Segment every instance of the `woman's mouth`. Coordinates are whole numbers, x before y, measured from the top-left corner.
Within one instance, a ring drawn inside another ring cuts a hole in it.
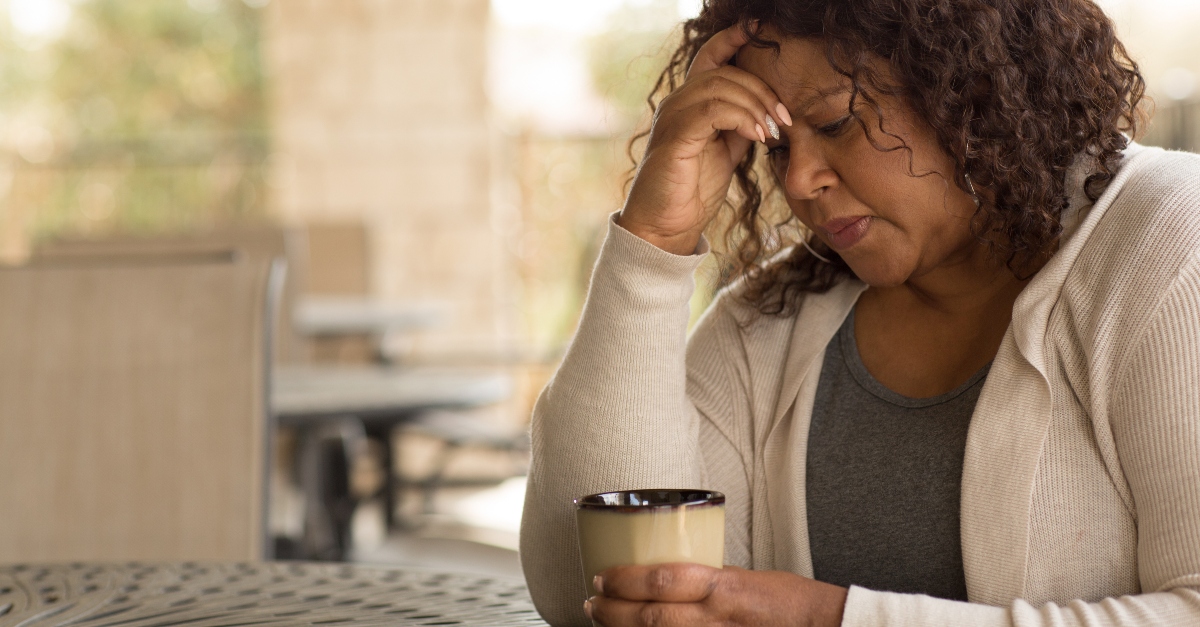
[[[850,248],[862,239],[870,228],[872,220],[870,216],[859,216],[847,218],[839,218],[826,222],[819,227],[826,235],[831,247],[839,251]]]

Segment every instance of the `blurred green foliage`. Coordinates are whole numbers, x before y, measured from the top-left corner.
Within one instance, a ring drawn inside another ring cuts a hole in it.
[[[515,250],[523,291],[525,331],[531,343],[542,349],[565,346],[576,326],[594,262],[608,225],[604,217],[622,205],[625,186],[633,165],[626,156],[626,145],[633,130],[650,118],[646,98],[671,52],[669,38],[678,20],[677,0],[627,0],[609,19],[601,31],[584,42],[589,74],[595,92],[606,100],[617,117],[614,133],[591,136],[523,133],[513,137],[512,153],[499,160],[519,187],[522,231],[515,239]]]
[[[517,182],[520,229],[511,238],[521,282],[525,338],[539,350],[555,351],[566,344],[575,329],[599,247],[607,228],[606,216],[622,206],[624,185],[633,166],[624,153],[629,134],[649,114],[645,99],[665,61],[667,37],[678,18],[675,0],[627,0],[597,34],[583,42],[594,92],[608,101],[617,117],[613,133],[579,134],[547,133],[530,128],[513,135],[505,146],[507,153],[497,160],[501,176]]]
[[[260,62],[258,11],[237,0],[212,3],[210,12],[201,12],[178,0],[87,0],[75,6],[75,24],[52,48],[57,69],[45,85],[71,112],[70,118],[82,138],[106,140],[139,137],[259,133],[265,130],[262,66]]]
[[[259,218],[264,212],[268,143],[264,74],[260,51],[260,11],[241,0],[72,0],[70,19],[62,33],[47,41],[36,43],[6,23],[0,33],[0,104],[14,176],[8,204],[22,206],[34,238],[108,231],[175,231]]]
[[[673,0],[647,0],[640,2],[627,2],[610,17],[606,29],[589,41],[588,58],[593,84],[622,117],[626,127],[631,129],[648,122],[650,114],[647,99],[658,77],[667,64],[679,37],[678,3]]]

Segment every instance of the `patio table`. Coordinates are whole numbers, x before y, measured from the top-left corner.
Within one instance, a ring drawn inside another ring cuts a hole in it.
[[[275,626],[324,625],[451,625],[495,627],[545,625],[536,613],[522,580],[412,569],[285,562],[245,563],[180,563],[21,565],[0,567],[0,627],[55,625],[143,627],[185,624],[194,627],[211,627],[241,625]]]
[[[435,410],[459,410],[480,407],[501,401],[511,396],[513,384],[510,377],[500,374],[436,368],[415,369],[381,366],[312,366],[282,366],[272,377],[271,412],[276,424],[297,430],[299,444],[299,477],[306,504],[306,523],[300,556],[306,559],[344,559],[353,507],[345,508],[345,495],[330,487],[330,471],[323,454],[325,442],[353,440],[357,435],[377,441],[382,452],[385,483],[383,494],[386,528],[393,528],[396,488],[390,435],[394,428]]]
[[[399,424],[429,410],[438,409],[464,409],[483,406],[506,399],[512,394],[512,382],[508,376],[444,369],[412,369],[371,366],[286,366],[278,369],[273,377],[271,394],[272,412],[282,424],[291,425],[324,421],[349,414],[369,423]]]
[[[446,307],[438,304],[382,301],[364,297],[321,297],[305,296],[297,302],[293,317],[296,330],[304,335],[321,336],[362,333],[380,335],[390,332],[404,332],[428,329],[442,323],[447,317]]]

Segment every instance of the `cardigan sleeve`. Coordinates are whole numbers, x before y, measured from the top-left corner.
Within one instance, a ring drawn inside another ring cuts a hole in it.
[[[1036,607],[1018,599],[1009,609],[852,588],[843,621],[845,627],[887,626],[1090,627],[1180,627],[1200,625],[1200,258],[1194,253],[1185,263],[1124,358],[1111,393],[1108,416],[1120,462],[1134,500],[1138,530],[1138,571],[1142,593],[1092,602],[1049,603]]]
[[[662,487],[737,489],[743,472],[737,449],[712,424],[705,424],[687,392],[701,380],[717,386],[737,378],[699,373],[689,384],[686,360],[690,297],[694,290],[694,274],[708,248],[705,241],[691,257],[669,254],[612,223],[593,272],[592,282],[576,333],[557,372],[537,400],[532,417],[532,457],[521,529],[521,559],[530,593],[540,614],[552,625],[590,625],[581,608],[586,597],[577,544],[573,499],[586,494],[615,490]],[[728,325],[714,323],[711,313],[695,335],[704,336]],[[746,391],[711,390],[712,398],[744,397]],[[695,368],[726,368],[725,360],[702,360]]]

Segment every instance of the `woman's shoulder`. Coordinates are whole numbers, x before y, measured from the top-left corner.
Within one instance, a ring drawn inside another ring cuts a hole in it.
[[[1200,155],[1194,153],[1135,146],[1135,150],[1125,158],[1110,189],[1104,195],[1112,198],[1099,227],[1122,231],[1128,236],[1157,245],[1175,240],[1194,245],[1196,236],[1200,231]]]
[[[1101,210],[1101,214],[1083,221],[1093,222],[1086,235],[1086,243],[1080,252],[1079,262],[1093,275],[1128,275],[1132,265],[1137,267],[1139,276],[1160,273],[1171,274],[1200,249],[1200,155],[1191,153],[1136,146],[1125,158],[1109,187],[1091,211]]]
[[[1058,280],[1049,275],[1050,282],[1061,284],[1066,313],[1082,340],[1094,334],[1109,343],[1132,339],[1180,277],[1200,261],[1200,155],[1138,147],[1125,159],[1108,189],[1103,193],[1079,229],[1059,250],[1070,258]]]
[[[1134,179],[1151,179],[1160,181],[1175,182],[1195,181],[1194,176],[1200,169],[1200,154],[1188,151],[1166,149],[1159,147],[1142,145],[1132,141],[1123,152],[1123,158],[1117,172],[1130,170]]]

